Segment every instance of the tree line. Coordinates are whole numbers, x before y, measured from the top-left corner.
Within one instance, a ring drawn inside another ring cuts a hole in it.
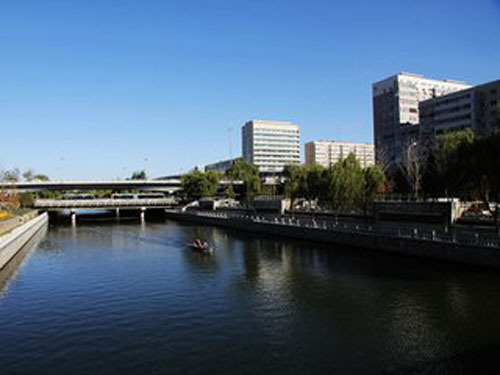
[[[184,193],[188,199],[199,199],[205,197],[211,197],[216,195],[220,186],[220,182],[225,179],[229,182],[223,194],[230,199],[236,197],[235,188],[231,182],[234,181],[241,181],[241,185],[238,187],[240,199],[247,204],[253,200],[255,196],[262,191],[262,185],[259,173],[258,168],[244,160],[236,160],[231,166],[225,174],[218,172],[201,172],[196,168],[181,178],[181,183]]]
[[[371,210],[374,200],[386,190],[386,179],[384,174],[376,165],[363,169],[354,155],[350,154],[347,158],[335,164],[329,168],[325,168],[319,165],[288,165],[284,168],[282,185],[278,187],[278,193],[282,193],[290,198],[292,207],[298,199],[305,199],[310,202],[317,201],[339,212],[361,210],[367,213]],[[258,194],[265,193],[257,167],[243,160],[236,160],[225,174],[215,172],[201,172],[196,169],[182,177],[182,187],[188,199],[197,199],[214,196],[218,191],[221,179],[227,178],[228,184],[224,193],[226,197],[235,197],[235,190],[230,181],[242,181],[238,188],[239,196],[244,203],[249,204]]]
[[[476,138],[470,129],[456,132],[445,134],[437,138],[437,143],[427,157],[422,162],[425,167],[423,172],[422,185],[423,192],[434,197],[450,196],[459,198],[463,200],[478,200],[483,202],[486,209],[490,211],[493,216],[498,232],[499,228],[500,176],[500,132],[484,137]]]
[[[386,177],[380,168],[374,165],[363,169],[353,153],[344,159],[327,168],[317,164],[313,165],[289,165],[285,166],[283,174],[285,178],[284,186],[286,195],[290,198],[292,208],[297,198],[303,198],[310,202],[315,201],[326,207],[338,213],[343,212],[362,211],[366,215],[371,211],[374,201],[386,191],[387,185]]]

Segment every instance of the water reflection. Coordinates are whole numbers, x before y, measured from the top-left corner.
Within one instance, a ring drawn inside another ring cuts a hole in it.
[[[46,235],[48,229],[48,225],[44,225],[23,247],[5,266],[0,272],[0,298],[4,297],[7,294],[9,285],[11,283],[15,280],[18,274],[21,270],[24,264],[29,258],[31,254],[40,244]]]
[[[310,373],[454,373],[490,366],[500,344],[500,303],[500,275],[489,271],[293,241],[166,221],[162,223],[80,223],[75,227],[54,227],[23,269],[22,282],[11,286],[8,304],[0,300],[0,325],[4,328],[0,339],[0,364],[7,373],[163,373]],[[216,248],[212,256],[193,252],[189,245],[195,236],[205,239]]]

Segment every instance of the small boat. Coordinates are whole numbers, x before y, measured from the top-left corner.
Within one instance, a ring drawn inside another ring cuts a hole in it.
[[[192,243],[190,243],[190,245],[194,251],[203,252],[211,252],[212,250],[212,249],[207,242],[201,243],[197,243],[196,241]]]

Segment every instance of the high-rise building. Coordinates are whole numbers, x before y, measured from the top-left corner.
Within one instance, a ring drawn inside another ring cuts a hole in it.
[[[460,81],[431,79],[418,75],[406,73],[400,73],[373,84],[373,109],[376,158],[377,162],[392,165],[400,163],[402,154],[406,147],[420,137],[421,128],[419,126],[419,103],[425,100],[438,97],[469,88],[470,86]]]
[[[258,167],[260,172],[267,173],[281,172],[286,164],[300,164],[300,129],[298,125],[287,122],[252,120],[246,123],[242,128],[242,144],[243,158]]]
[[[307,165],[316,164],[328,167],[346,158],[351,153],[353,153],[363,169],[374,164],[375,160],[375,154],[374,145],[370,143],[354,143],[339,141],[329,141],[321,140],[319,141],[312,141],[305,144],[305,160]]]
[[[470,129],[478,136],[487,135],[495,131],[500,131],[500,79],[477,86],[439,97],[423,101],[419,103],[420,121],[421,125],[427,129],[427,133],[433,135],[437,135],[452,131],[466,129]]]

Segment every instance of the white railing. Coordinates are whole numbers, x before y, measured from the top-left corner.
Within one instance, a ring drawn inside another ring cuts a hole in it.
[[[169,198],[153,198],[149,199],[86,199],[64,200],[41,199],[37,199],[34,204],[35,208],[43,209],[58,208],[64,209],[65,208],[111,208],[134,207],[162,207],[171,206],[176,203],[175,199]]]
[[[295,217],[237,214],[233,214],[213,212],[198,212],[197,215],[215,218],[245,221],[260,223],[316,229],[321,230],[328,230],[334,232],[357,234],[365,234],[375,236],[385,236],[396,238],[413,239],[440,243],[455,244],[463,246],[500,248],[500,238],[496,234],[475,232],[469,231],[465,232],[431,229],[423,227],[405,227],[387,224],[379,225],[363,223],[348,223],[340,221],[337,219],[328,220],[311,218],[299,218]]]

